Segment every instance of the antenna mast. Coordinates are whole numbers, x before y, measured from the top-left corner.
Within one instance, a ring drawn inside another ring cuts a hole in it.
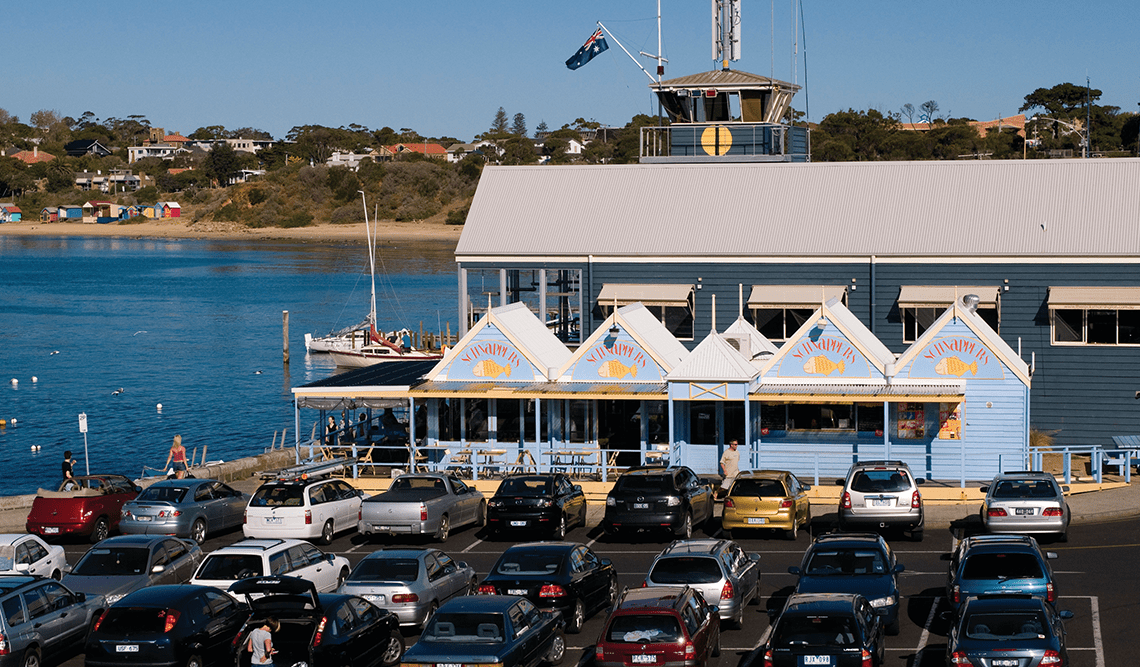
[[[740,27],[741,17],[740,0],[712,0],[712,59],[720,63],[723,70],[729,69],[729,61],[740,61],[741,42]]]

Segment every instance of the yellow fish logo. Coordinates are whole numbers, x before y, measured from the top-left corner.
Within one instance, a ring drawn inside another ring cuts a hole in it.
[[[978,364],[976,361],[970,364],[967,364],[957,357],[943,357],[936,365],[934,370],[937,374],[944,375],[948,375],[952,374],[959,377],[963,376],[967,371],[976,376],[978,368]]]
[[[809,358],[803,368],[805,373],[829,375],[837,369],[841,375],[845,369],[845,362],[841,361],[835,362],[826,357],[821,355],[817,355]]]
[[[500,365],[489,359],[485,359],[476,363],[472,368],[473,375],[480,377],[485,377],[496,378],[503,373],[509,378],[511,374],[511,367]]]
[[[622,379],[627,375],[631,375],[636,379],[637,373],[637,369],[636,365],[627,366],[615,360],[607,360],[598,367],[598,377]]]

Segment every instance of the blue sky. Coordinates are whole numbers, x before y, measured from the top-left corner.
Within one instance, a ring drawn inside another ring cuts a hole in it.
[[[656,0],[549,2],[545,0],[326,1],[192,0],[182,2],[122,0],[106,4],[47,0],[11,4],[4,10],[5,67],[0,79],[0,106],[26,121],[36,109],[54,109],[73,118],[91,110],[99,119],[144,114],[153,125],[187,134],[202,126],[257,127],[282,138],[295,124],[388,126],[468,140],[489,127],[498,108],[524,114],[531,132],[543,120],[553,130],[580,117],[619,127],[637,113],[656,114],[647,78],[616,45],[579,70],[570,72],[563,64],[602,21],[632,53],[657,51]],[[1092,0],[1088,3],[979,1],[803,0],[805,31],[793,74],[791,0],[743,0],[743,58],[731,67],[808,85],[793,101],[815,121],[845,108],[890,110],[934,99],[946,115],[984,120],[1017,113],[1026,93],[1063,82],[1084,84],[1086,75],[1105,94],[1100,101],[1136,113],[1140,94],[1140,12],[1132,0]],[[662,0],[665,79],[712,69],[709,0]],[[653,62],[639,58],[652,73]]]

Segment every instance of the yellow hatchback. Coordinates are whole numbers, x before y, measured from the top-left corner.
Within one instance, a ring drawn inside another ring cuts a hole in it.
[[[769,470],[743,472],[736,477],[725,498],[722,519],[722,528],[726,534],[735,529],[776,529],[785,531],[786,538],[797,539],[799,527],[809,525],[811,520],[810,504],[806,492],[812,487],[803,483],[791,472]]]

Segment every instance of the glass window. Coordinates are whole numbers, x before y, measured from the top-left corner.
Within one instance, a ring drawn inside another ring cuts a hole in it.
[[[370,623],[379,616],[379,609],[363,598],[354,597],[349,600],[353,610],[362,623],[366,624]]]
[[[1086,315],[1086,342],[1090,344],[1116,344],[1116,310],[1087,310]]]
[[[882,404],[859,404],[855,406],[856,408],[856,414],[857,430],[861,432],[870,432],[881,433],[884,428],[884,412]]]
[[[753,316],[758,330],[771,341],[781,341],[790,338],[815,312],[815,308],[778,308],[776,309],[753,309]]]
[[[648,575],[649,580],[658,584],[688,584],[692,585],[713,583],[721,580],[723,576],[721,568],[717,561],[713,558],[702,556],[662,558],[655,563]]]
[[[669,613],[647,613],[640,615],[623,615],[614,617],[607,632],[610,642],[619,643],[642,643],[655,644],[674,643],[684,638],[676,617]]]
[[[230,596],[216,591],[206,590],[204,592],[205,598],[210,610],[210,614],[215,617],[224,616],[236,608],[236,603]]]
[[[1053,339],[1054,343],[1063,342],[1083,342],[1083,323],[1084,311],[1067,309],[1052,310],[1053,330]]]
[[[853,430],[855,425],[853,419],[853,406],[840,404],[817,405],[813,404],[791,404],[787,406],[788,412],[788,430]]]
[[[1140,310],[1083,309],[1053,309],[1052,314],[1052,343],[1057,344],[1070,343],[1096,345],[1140,345]]]
[[[315,547],[307,543],[300,544],[300,547],[304,555],[304,560],[298,561],[294,558],[295,562],[314,564],[320,562],[325,559],[325,554]],[[292,556],[292,549],[291,551],[291,558]]]
[[[290,570],[290,565],[287,552],[283,551],[278,553],[271,555],[269,561],[271,575],[278,576],[287,574]]]
[[[760,413],[761,429],[783,431],[787,429],[787,407],[785,404],[773,403],[762,403],[760,406]]]
[[[13,627],[26,621],[26,617],[20,596],[13,596],[4,600],[0,606],[3,610],[3,613],[9,627]]]
[[[1140,344],[1140,310],[1117,310],[1118,320],[1118,344],[1125,345],[1135,345]]]
[[[218,553],[207,556],[196,577],[203,580],[235,580],[252,576],[258,576],[262,574],[260,557],[250,555],[242,555]],[[287,562],[284,552],[270,557],[271,569],[278,559]],[[284,570],[278,571],[274,569],[272,574],[283,574]]]
[[[366,558],[359,563],[349,576],[349,580],[358,582],[377,581],[388,581],[415,582],[419,576],[419,562],[413,558],[386,558]]]
[[[28,618],[34,619],[47,613],[50,611],[50,606],[48,601],[42,590],[36,588],[23,593],[23,599],[28,612]]]

